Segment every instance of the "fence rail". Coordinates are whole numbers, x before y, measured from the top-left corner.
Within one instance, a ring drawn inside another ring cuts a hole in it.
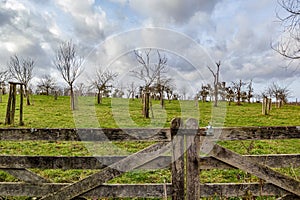
[[[0,169],[18,178],[21,182],[10,183],[6,182],[0,183],[0,196],[21,196],[42,197],[42,199],[71,199],[75,197],[91,198],[96,197],[159,197],[163,198],[165,194],[174,199],[191,199],[216,196],[225,197],[253,195],[251,196],[274,196],[295,195],[299,197],[300,186],[299,182],[272,170],[272,168],[300,167],[300,154],[258,155],[248,155],[242,156],[217,145],[211,154],[201,158],[199,152],[201,143],[205,137],[214,137],[205,135],[205,129],[199,128],[196,120],[190,119],[184,126],[181,119],[172,120],[171,128],[159,129],[17,129],[13,128],[5,129],[0,129],[0,141],[25,141],[29,140],[64,141],[104,142],[109,141],[153,141],[153,145],[132,155],[120,156],[56,156],[0,155]],[[246,127],[215,129],[222,132],[217,140],[258,140],[281,139],[300,139],[300,127],[294,126],[287,127]],[[133,169],[161,169],[166,168],[172,170],[172,183],[160,184],[106,184],[107,181]],[[241,169],[265,180],[259,183],[219,183],[200,184],[199,174],[200,170],[221,169],[237,169]],[[103,169],[91,176],[75,183],[53,183],[29,170],[33,168],[44,169],[61,169],[65,170],[76,169]],[[279,176],[282,180],[278,182],[275,178]],[[186,152],[187,160],[183,159]],[[188,187],[188,191],[183,190]]]
[[[138,141],[171,141],[171,136],[170,129],[165,128],[161,129],[120,129],[111,128],[99,129],[39,129],[25,128],[21,129],[15,128],[0,128],[0,140],[18,141],[31,140],[61,141]],[[279,127],[247,127],[225,128],[219,129],[217,128],[213,129],[217,132],[221,132],[221,134],[218,138],[218,140],[226,141],[231,140],[258,140],[281,139],[287,139],[300,138],[300,126],[289,126],[283,127],[277,126]],[[180,130],[181,134],[187,135],[196,131],[198,135],[204,136],[205,128],[198,128],[196,129],[184,129]]]

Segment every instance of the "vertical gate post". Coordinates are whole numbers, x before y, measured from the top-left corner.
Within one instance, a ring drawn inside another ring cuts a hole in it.
[[[10,116],[11,120],[11,124],[14,124],[15,108],[16,108],[16,84],[13,84],[12,90],[13,89],[12,93],[12,97],[11,102],[12,100],[11,114]]]
[[[12,101],[11,103],[12,96],[12,92],[13,92],[12,88],[13,88],[12,84],[10,83],[9,95],[8,100],[6,114],[5,124],[11,124],[11,105]]]
[[[186,163],[186,177],[187,177],[186,181],[187,199],[189,200],[193,200],[200,199],[200,168],[199,164],[200,144],[200,134],[197,134],[199,126],[198,124],[198,120],[194,119],[195,118],[191,118],[186,121],[186,123],[185,127],[188,131],[186,137],[187,158]]]
[[[183,200],[185,195],[184,196],[185,188],[185,184],[184,159],[184,136],[180,131],[180,130],[183,126],[183,121],[179,118],[174,118],[171,122],[170,130],[171,134],[172,144],[172,183],[173,191],[172,200]]]
[[[24,125],[23,118],[23,99],[24,97],[23,84],[20,84],[20,114],[19,118],[20,116],[19,125],[22,126]]]

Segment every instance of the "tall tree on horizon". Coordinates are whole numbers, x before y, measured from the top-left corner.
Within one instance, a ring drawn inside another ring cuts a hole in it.
[[[33,77],[33,71],[35,64],[35,60],[34,60],[31,58],[23,58],[16,55],[12,56],[11,56],[9,61],[7,65],[8,66],[8,70],[12,78],[16,79],[18,81],[25,86],[25,94],[27,101],[27,105],[30,105],[29,83]]]
[[[207,66],[210,71],[212,74],[214,78],[214,84],[213,82],[214,86],[214,107],[217,107],[218,105],[218,97],[219,91],[218,93],[219,87],[218,88],[219,82],[219,75],[220,71],[221,61],[219,61],[215,63],[216,65],[216,71],[214,71],[208,66]]]
[[[62,42],[58,48],[54,62],[54,64],[70,88],[70,94],[71,110],[75,110],[74,83],[76,79],[80,76],[83,71],[82,66],[83,58],[79,56],[78,56],[76,47],[75,46],[71,40],[70,41]]]

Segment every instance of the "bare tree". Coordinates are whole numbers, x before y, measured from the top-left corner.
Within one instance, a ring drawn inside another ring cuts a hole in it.
[[[234,82],[232,82],[233,88],[235,91],[236,98],[237,102],[237,105],[241,105],[241,100],[244,95],[244,97],[246,96],[245,93],[242,92],[242,87],[247,84],[241,80]]]
[[[163,78],[163,76],[166,72],[166,67],[167,59],[166,57],[161,55],[159,51],[157,49],[157,60],[155,63],[151,61],[150,54],[152,49],[148,49],[143,52],[134,50],[134,52],[136,59],[139,64],[138,68],[140,69],[131,71],[132,75],[141,80],[145,83],[142,87],[143,99],[143,114],[145,118],[149,118],[150,100],[150,88],[153,84],[157,83],[161,85]]]
[[[135,97],[135,94],[137,90],[138,87],[136,86],[134,82],[132,82],[128,85],[127,85],[126,89],[128,93],[128,98],[132,97],[131,98],[133,101]]]
[[[277,108],[281,108],[283,104],[287,102],[287,99],[290,92],[288,88],[289,87],[283,87],[279,85],[276,83],[272,83],[271,87],[270,85],[268,89],[269,91],[270,89],[270,93],[271,91],[273,97],[275,97],[276,101],[276,106]]]
[[[281,15],[278,11],[277,13],[277,17],[280,21],[283,27],[283,36],[280,42],[276,45],[271,45],[271,47],[281,55],[290,59],[299,59],[300,57],[300,0],[277,0],[279,4],[285,13]]]
[[[198,94],[199,98],[201,96],[202,101],[203,103],[207,101],[207,97],[209,94],[209,87],[207,85],[203,85],[202,83],[201,89]]]
[[[83,58],[78,56],[76,47],[75,46],[72,42],[73,41],[62,42],[61,44],[58,48],[54,62],[54,64],[70,88],[70,93],[71,109],[75,111],[74,87],[73,89],[75,80],[79,77],[83,70],[82,69],[82,64]]]
[[[5,82],[9,79],[10,75],[8,70],[4,69],[5,70],[0,71],[0,104],[2,101],[2,95],[5,94]]]
[[[108,87],[112,87],[111,85],[107,85],[111,82],[109,81],[113,81],[118,75],[117,73],[113,73],[112,71],[104,71],[103,73],[101,69],[98,69],[96,72],[94,79],[92,80],[91,87],[97,90],[97,103],[100,104],[102,103],[102,97],[105,92],[108,88]]]
[[[247,99],[248,103],[251,103],[251,99],[253,96],[253,90],[254,92],[252,80],[251,79],[247,87],[248,91],[247,89]]]
[[[215,73],[209,66],[207,66],[210,71],[212,74],[214,78],[214,107],[217,107],[218,105],[218,96],[219,92],[218,91],[219,79],[219,75],[221,63],[221,61],[215,63],[217,68]]]
[[[27,105],[30,105],[29,92],[29,83],[31,80],[33,76],[33,69],[35,65],[35,61],[31,58],[23,59],[25,58],[20,58],[16,55],[10,57],[10,61],[8,63],[8,69],[11,76],[25,86],[25,93],[27,100]]]
[[[51,77],[52,76],[46,74],[46,75],[43,76],[37,86],[39,90],[44,93],[48,96],[51,90],[55,90],[54,89],[56,86],[55,79]]]

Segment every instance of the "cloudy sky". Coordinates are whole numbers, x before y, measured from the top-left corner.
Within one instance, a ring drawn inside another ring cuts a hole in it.
[[[11,55],[16,54],[23,57],[33,57],[36,61],[33,84],[44,74],[52,74],[58,81],[62,81],[53,63],[55,52],[60,43],[71,39],[76,45],[79,54],[85,59],[83,66],[85,70],[79,82],[84,82],[92,77],[97,68],[107,69],[120,73],[116,84],[125,86],[131,81],[138,81],[130,75],[130,71],[138,69],[138,65],[134,57],[133,50],[138,48],[142,53],[144,48],[160,49],[161,53],[168,58],[168,75],[174,79],[178,90],[185,88],[192,94],[200,88],[202,83],[212,83],[212,77],[206,66],[214,68],[217,61],[221,61],[221,80],[229,82],[241,79],[246,82],[253,80],[255,93],[259,93],[273,82],[289,87],[292,91],[292,99],[300,98],[300,92],[298,88],[300,84],[299,77],[300,73],[297,69],[297,62],[290,63],[272,49],[269,44],[278,42],[282,33],[282,27],[276,16],[276,12],[281,12],[276,0],[152,0],[0,0],[0,66],[4,69]],[[152,51],[152,63],[156,62],[156,53]]]

